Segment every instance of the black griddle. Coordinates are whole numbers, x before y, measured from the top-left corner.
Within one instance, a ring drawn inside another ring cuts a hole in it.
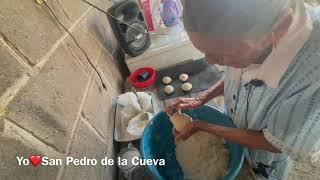
[[[159,98],[162,100],[165,100],[181,96],[186,96],[190,94],[202,91],[207,89],[220,80],[222,76],[217,67],[213,65],[208,64],[204,58],[197,60],[189,60],[181,64],[161,70],[157,71],[156,85]],[[193,87],[190,92],[184,92],[181,88],[181,86],[184,82],[179,81],[179,75],[183,73],[188,74],[190,78],[185,82],[191,83]],[[168,95],[164,92],[164,88],[166,85],[162,83],[162,78],[166,76],[171,77],[173,81],[169,84],[175,88],[174,94]]]

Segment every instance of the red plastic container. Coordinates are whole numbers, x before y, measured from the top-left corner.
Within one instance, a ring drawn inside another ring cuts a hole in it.
[[[135,71],[130,75],[128,80],[131,85],[136,88],[146,88],[150,86],[155,82],[156,78],[156,73],[154,69],[150,67],[144,67]],[[143,82],[139,82],[137,79],[138,75],[144,72],[148,72],[150,75],[149,79]]]

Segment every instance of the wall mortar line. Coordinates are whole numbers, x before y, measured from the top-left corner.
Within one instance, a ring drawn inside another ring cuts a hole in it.
[[[99,137],[101,141],[106,142],[106,141],[103,136],[103,135],[100,134],[97,130],[91,123],[86,120],[87,119],[81,116],[83,118],[79,118],[92,130],[93,130],[96,135],[97,136]],[[89,93],[91,88],[93,85],[94,82],[95,84],[94,78],[96,73],[97,72],[93,71],[93,78],[91,82],[87,93]],[[97,56],[97,65],[98,63],[98,58],[100,57],[102,50],[101,48]],[[85,101],[85,103],[88,97],[87,96],[89,95],[87,95]],[[99,73],[103,72],[99,69],[100,71]],[[82,108],[81,111],[82,113]],[[99,68],[98,66],[97,68]]]
[[[78,112],[76,118],[76,120],[72,128],[72,129],[66,149],[66,155],[67,157],[70,152],[72,141],[73,141],[76,134],[76,132],[79,122],[81,118],[81,112],[83,108],[86,98],[87,100],[88,93],[90,89],[91,82],[93,81],[94,77],[94,72],[92,72],[89,79],[85,89],[84,95],[80,104]],[[65,167],[65,165],[63,165],[59,168],[58,173],[56,179],[57,180],[61,180]]]
[[[66,31],[65,34],[59,39],[56,42],[51,48],[40,60],[35,66],[39,69],[41,69],[49,60],[52,54],[59,48],[61,44],[69,35]],[[93,7],[90,7],[78,18],[68,30],[70,31],[68,32],[72,32],[74,29],[79,23],[89,12],[92,8]]]
[[[82,116],[81,120],[92,132],[93,130],[93,132],[102,142],[106,143],[106,140],[104,138],[97,130],[93,125],[84,118]]]
[[[19,47],[12,42],[11,41],[4,33],[0,32],[0,37],[1,37],[0,39],[2,39],[4,45],[5,44],[8,48],[8,49],[12,50],[14,53],[13,55],[17,54],[17,57],[20,57],[24,63],[26,63],[31,66],[32,64],[32,63],[28,57],[23,53]]]
[[[27,83],[30,78],[28,75],[24,74],[20,79],[16,80],[14,84],[10,87],[6,89],[5,93],[2,94],[2,96],[0,96],[0,105],[4,107],[6,107],[11,101],[20,91]]]
[[[70,22],[70,16],[67,11],[63,5],[64,4],[60,1],[62,0],[57,0],[58,4],[67,18]]]
[[[19,63],[20,64],[26,69],[28,73],[32,73],[33,69],[30,65],[30,64],[25,61],[19,54],[17,54],[15,50],[8,44],[6,42],[3,38],[0,38],[0,41],[1,43],[8,51]]]
[[[3,118],[4,124],[4,130],[1,135],[11,138],[13,138],[22,142],[27,142],[26,145],[32,148],[37,147],[37,150],[39,150],[46,156],[51,156],[56,158],[60,158],[61,157],[63,153],[58,150],[57,147],[53,146],[53,145],[46,142],[41,139],[28,130],[16,123],[8,117]],[[25,140],[27,141],[23,141],[23,139]]]
[[[82,71],[84,73],[88,76],[90,76],[90,71],[88,72],[85,68],[83,62],[81,62],[73,51],[71,47],[69,47],[66,43],[66,47],[70,53],[74,58],[76,62]]]

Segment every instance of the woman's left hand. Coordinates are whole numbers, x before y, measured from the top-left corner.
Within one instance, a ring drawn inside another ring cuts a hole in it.
[[[195,133],[199,131],[200,131],[200,126],[198,126],[202,123],[206,123],[205,122],[197,120],[194,120],[188,124],[187,125],[183,130],[182,132],[177,132],[174,128],[173,132],[174,131],[173,135],[174,134],[176,140],[181,140],[185,141],[187,139]]]

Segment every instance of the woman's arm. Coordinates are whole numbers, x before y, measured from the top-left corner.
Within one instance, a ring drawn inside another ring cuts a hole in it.
[[[219,81],[212,86],[208,89],[200,94],[198,97],[203,103],[204,101],[204,104],[208,102],[212,99],[216,97],[224,94],[224,79],[223,79]]]
[[[200,125],[199,129],[209,133],[214,134],[223,138],[227,140],[244,146],[251,149],[257,149],[266,150],[274,153],[278,153],[282,152],[280,151],[269,143],[265,138],[262,132],[250,130],[241,129],[237,128],[229,128],[221,126],[214,125],[210,125],[206,124],[204,127],[204,125]]]
[[[223,94],[224,92],[224,80],[221,80],[207,90],[201,93],[198,97],[194,98],[181,98],[172,104],[166,107],[166,111],[169,116],[171,116],[173,112],[173,109],[193,109],[199,107],[204,104],[211,100],[213,98]]]
[[[227,140],[241,145],[251,149],[257,149],[264,150],[275,153],[280,153],[281,151],[276,148],[269,143],[265,138],[262,132],[257,131],[247,130],[235,128],[229,128],[221,126],[209,124],[205,122],[201,121],[194,121],[187,126],[184,131],[176,135],[177,140],[182,139],[184,140],[188,138],[194,133],[198,131],[203,131],[223,138]]]

